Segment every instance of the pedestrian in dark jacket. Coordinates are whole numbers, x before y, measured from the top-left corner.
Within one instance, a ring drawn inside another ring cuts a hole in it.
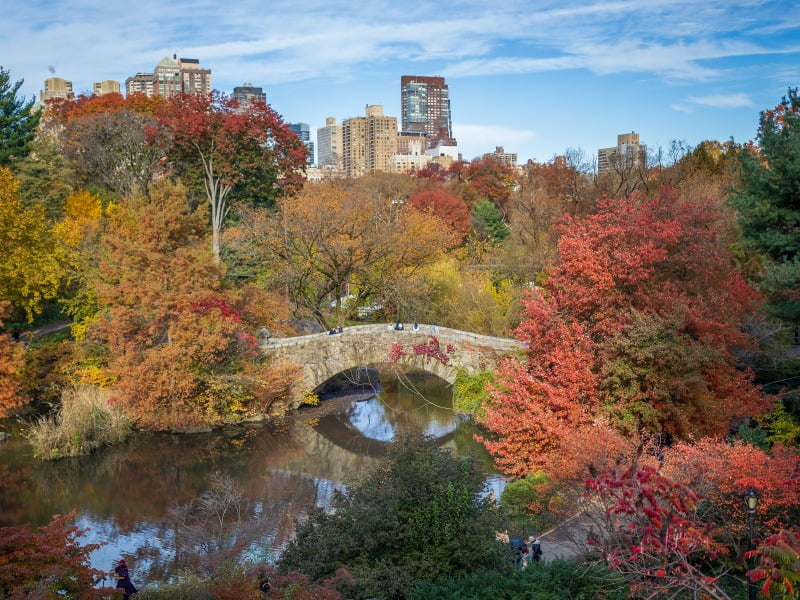
[[[130,580],[128,567],[125,559],[119,560],[112,573],[117,581],[116,588],[123,590],[123,596],[124,600],[128,600],[130,596],[137,593],[137,590]]]

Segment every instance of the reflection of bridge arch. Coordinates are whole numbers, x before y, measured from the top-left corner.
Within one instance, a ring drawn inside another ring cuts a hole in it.
[[[314,428],[319,434],[335,445],[345,450],[367,456],[378,458],[384,457],[391,442],[386,442],[365,436],[362,432],[339,419],[336,415],[328,415],[319,419]],[[443,445],[454,438],[458,424],[456,424],[452,431],[433,439],[439,445]]]
[[[287,338],[271,338],[261,345],[262,352],[277,365],[303,365],[303,380],[297,391],[295,406],[304,392],[316,389],[323,383],[339,373],[360,366],[367,367],[391,363],[411,369],[421,369],[437,376],[452,384],[459,370],[463,369],[470,373],[496,369],[502,358],[524,350],[525,345],[513,339],[492,337],[443,327],[420,325],[416,332],[410,328],[400,331],[388,329],[386,325],[363,325],[346,328],[342,334],[330,335],[325,333]],[[414,346],[429,345],[435,339],[446,356],[446,362],[415,352]]]

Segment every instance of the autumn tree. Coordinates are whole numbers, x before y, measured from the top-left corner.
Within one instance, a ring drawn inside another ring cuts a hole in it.
[[[24,351],[21,345],[14,341],[11,335],[7,333],[0,333],[0,418],[6,418],[16,409],[22,405],[22,400],[19,395],[18,391],[21,381],[20,373],[24,364],[23,355]],[[9,302],[0,302],[0,328],[2,328],[2,320],[8,315]]]
[[[93,544],[82,545],[78,539],[84,533],[71,523],[74,514],[64,516],[56,515],[51,522],[34,530],[29,524],[0,528],[0,597],[10,600],[21,600],[25,598],[69,599],[73,600],[108,597],[108,590],[94,589],[94,581],[104,576],[102,572],[90,567],[90,554],[100,546]]]
[[[108,371],[115,378],[117,398],[141,427],[157,429],[189,426],[267,412],[274,401],[287,395],[295,374],[275,371],[263,363],[252,333],[256,326],[243,322],[243,312],[234,307],[236,300],[222,288],[222,272],[209,251],[205,234],[207,211],[188,211],[184,189],[163,183],[153,188],[150,199],[139,198],[124,204],[114,216],[105,240],[99,280],[93,285],[103,315],[90,329],[89,339],[105,348]]]
[[[16,95],[24,82],[22,79],[12,83],[9,71],[4,69],[0,65],[0,167],[6,167],[23,158],[28,154],[30,143],[34,140],[40,116],[39,111],[34,108],[35,104],[34,100],[27,101],[23,98]]]
[[[266,241],[282,270],[279,277],[288,290],[295,305],[324,322],[331,303],[335,306],[337,320],[341,321],[354,311],[357,305],[368,299],[398,301],[403,282],[410,280],[417,271],[437,258],[441,251],[455,244],[455,235],[435,216],[425,214],[383,195],[367,194],[343,181],[308,185],[298,197],[281,203],[280,212],[273,221],[271,233]],[[350,306],[343,306],[337,301],[347,294],[348,287],[354,298]]]
[[[418,210],[436,215],[456,234],[463,238],[467,233],[471,226],[470,214],[468,208],[462,199],[441,187],[429,186],[409,197],[409,204]]]
[[[800,518],[800,454],[795,450],[777,445],[769,452],[741,441],[730,442],[713,439],[705,439],[695,442],[682,442],[664,450],[662,471],[672,479],[690,487],[700,495],[701,499],[697,504],[697,512],[700,518],[714,528],[709,532],[717,541],[734,550],[734,558],[739,557],[747,541],[746,516],[742,494],[749,488],[756,489],[760,495],[757,518],[760,526],[772,531],[787,527]]]
[[[587,480],[587,497],[600,508],[593,512],[595,519],[589,542],[599,553],[611,569],[621,573],[630,586],[631,598],[652,598],[668,594],[672,597],[682,590],[720,600],[727,600],[728,596],[719,586],[717,578],[704,572],[697,566],[698,560],[715,554],[715,545],[706,532],[704,523],[696,518],[695,511],[698,495],[689,488],[669,479],[653,467],[634,463],[629,467],[605,469]]]
[[[752,581],[760,583],[760,592],[762,596],[776,600],[793,600],[797,598],[800,591],[800,528],[793,526],[781,530],[769,536],[755,551],[748,553],[748,557],[758,557],[759,563],[756,568],[747,573],[748,578]]]
[[[40,313],[44,302],[57,297],[63,277],[62,259],[47,228],[44,208],[38,205],[25,209],[19,194],[19,182],[7,168],[0,167],[0,239],[4,240],[4,259],[0,264],[0,298],[10,302],[14,310],[23,312],[28,322],[33,322],[35,316]]]
[[[219,235],[230,207],[228,197],[246,199],[270,206],[280,197],[291,194],[302,186],[304,169],[307,159],[307,149],[275,111],[261,102],[240,107],[237,101],[215,91],[208,95],[198,94],[173,96],[156,113],[158,128],[153,134],[166,151],[174,174],[180,177],[190,189],[202,189],[210,208],[212,228],[212,251],[216,261],[220,260]]]
[[[489,156],[477,158],[466,164],[460,169],[459,176],[474,192],[478,198],[486,200],[496,205],[504,214],[507,209],[510,197],[515,184],[514,172],[510,167]]]
[[[665,189],[656,199],[642,200],[635,197],[601,201],[596,214],[583,218],[567,217],[560,229],[559,250],[560,262],[547,272],[542,292],[530,296],[517,336],[530,345],[528,364],[507,364],[486,411],[486,425],[493,434],[486,443],[505,470],[523,476],[528,468],[544,468],[565,439],[561,432],[579,426],[603,426],[628,436],[656,435],[668,440],[724,435],[745,416],[758,414],[767,404],[752,384],[751,375],[738,369],[733,348],[750,343],[741,324],[758,309],[758,297],[737,270],[728,245],[732,231],[730,216],[721,205],[705,200],[679,201],[674,190]]]
[[[49,111],[55,122],[61,125],[57,138],[65,156],[70,162],[81,184],[98,186],[109,189],[122,196],[145,193],[155,174],[160,160],[163,155],[161,149],[147,139],[147,133],[155,123],[154,111],[164,102],[160,97],[147,98],[136,94],[125,98],[118,94],[109,94],[101,96],[81,96],[74,100],[62,100],[49,106]]]

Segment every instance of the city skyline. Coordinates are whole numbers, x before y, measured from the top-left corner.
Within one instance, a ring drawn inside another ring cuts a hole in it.
[[[289,123],[306,122],[314,132],[332,115],[340,122],[362,114],[366,105],[382,104],[386,115],[401,117],[400,80],[402,75],[442,76],[449,84],[453,133],[466,160],[492,151],[497,145],[518,154],[521,163],[531,158],[544,162],[570,148],[580,148],[589,160],[625,131],[636,131],[648,148],[667,147],[674,138],[695,144],[705,139],[747,141],[755,137],[759,111],[775,106],[788,88],[800,84],[800,8],[776,0],[713,0],[701,4],[684,0],[539,2],[534,11],[529,4],[509,2],[494,8],[482,2],[418,3],[410,8],[376,1],[363,6],[337,1],[296,5],[278,0],[265,11],[262,3],[245,0],[223,10],[210,3],[140,1],[134,11],[119,1],[80,0],[34,1],[9,12],[6,33],[0,43],[0,63],[15,79],[26,79],[21,91],[29,100],[37,98],[46,78],[54,75],[73,82],[74,93],[91,93],[95,81],[124,79],[153,68],[164,56],[192,56],[213,72],[213,87],[229,94],[247,81],[263,89],[272,107]]]

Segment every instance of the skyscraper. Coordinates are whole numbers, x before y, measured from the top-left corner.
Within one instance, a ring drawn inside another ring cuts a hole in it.
[[[289,127],[307,147],[309,152],[308,163],[310,165],[314,164],[314,143],[310,137],[310,128],[308,124],[304,123],[293,123],[288,125]]]
[[[317,129],[317,164],[320,168],[338,170],[342,169],[343,146],[342,129],[342,125],[336,123],[335,117],[327,117],[325,126]]]
[[[452,128],[449,89],[443,77],[419,76],[403,75],[401,79],[401,105],[402,131],[425,133],[427,137],[427,148],[433,148],[439,143],[448,146],[455,146],[456,142],[452,134]]]
[[[391,157],[397,152],[397,118],[383,115],[382,105],[367,105],[365,117],[357,117],[345,120],[342,126],[343,148],[343,161],[345,172],[348,177],[356,177],[377,171],[390,172]]]

